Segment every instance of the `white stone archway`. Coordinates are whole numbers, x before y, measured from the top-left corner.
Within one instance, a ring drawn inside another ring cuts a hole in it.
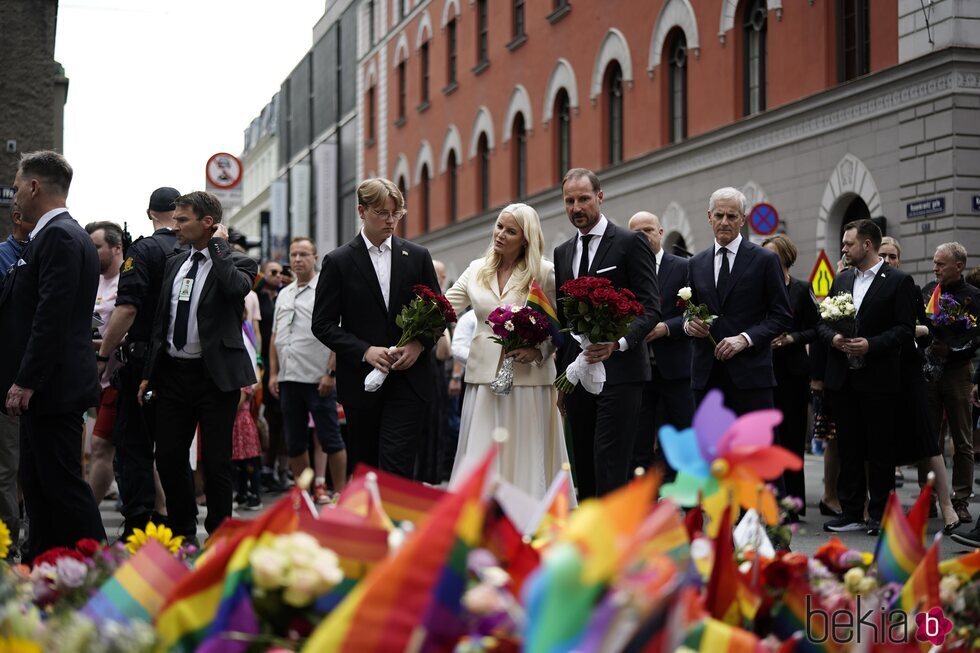
[[[665,233],[665,238],[671,234],[671,232],[675,232],[682,237],[688,250],[693,253],[697,251],[692,226],[683,208],[678,202],[671,201],[660,217],[660,221]],[[707,209],[704,214],[707,215]]]
[[[883,209],[877,186],[870,171],[860,159],[848,152],[836,165],[825,188],[819,209],[816,230],[816,241],[818,246],[828,251],[837,251],[840,245],[836,240],[846,204],[856,196],[865,201],[871,218],[882,217]]]
[[[769,203],[769,199],[767,194],[761,186],[753,180],[749,180],[740,190],[746,198],[746,205],[745,210],[747,216],[754,206],[761,203]]]
[[[457,165],[462,162],[462,148],[460,135],[458,129],[454,124],[450,124],[445,135],[440,157],[439,174],[444,174],[448,166],[448,160],[450,152],[455,152]]]
[[[577,112],[579,106],[577,86],[574,70],[568,60],[564,58],[559,58],[552,71],[546,87],[542,116],[542,123],[547,126],[553,115],[555,99],[561,89],[565,90],[568,95],[570,108]]]
[[[416,50],[420,49],[423,43],[432,39],[432,27],[431,18],[427,9],[422,14],[417,31],[416,42]]]
[[[392,179],[397,185],[399,178],[404,179],[406,189],[410,187],[412,178],[410,172],[409,163],[407,157],[404,153],[400,153],[397,158]]]
[[[481,106],[478,110],[471,132],[468,150],[467,158],[471,159],[476,156],[479,139],[481,133],[486,133],[487,137],[487,146],[491,151],[495,148],[494,131],[491,115],[489,109],[485,106]]]
[[[445,0],[443,7],[440,24],[443,29],[451,19],[460,15],[460,9],[459,0]],[[450,14],[450,8],[454,9],[454,13]]]
[[[735,17],[739,3],[749,0],[723,0],[720,18],[718,36],[721,44],[724,45],[727,32],[733,29]],[[776,12],[777,20],[781,20],[782,16],[782,0],[767,0],[767,10]]]
[[[624,82],[631,88],[633,80],[632,62],[627,40],[622,32],[616,28],[610,28],[603,40],[594,62],[590,92],[590,99],[593,105],[597,104],[598,98],[602,91],[602,84],[608,65],[614,60],[618,62],[621,68]]]
[[[508,143],[510,139],[513,122],[518,113],[522,113],[525,121],[525,128],[529,135],[533,130],[533,118],[530,97],[525,87],[518,83],[513,89],[507,109],[502,127],[502,143]]]
[[[657,67],[660,65],[665,41],[669,32],[676,27],[681,28],[684,33],[688,50],[698,58],[700,52],[698,27],[694,10],[689,0],[668,0],[661,10],[654,25],[649,49],[647,70],[648,76],[653,77]]]
[[[396,43],[393,60],[393,68],[397,68],[399,64],[400,64],[407,59],[409,55],[409,51],[407,37],[403,31],[399,36]]]
[[[371,59],[368,63],[365,72],[365,88],[371,88],[377,84],[378,78],[377,63],[375,59]]]
[[[421,180],[421,174],[423,166],[428,166],[430,180],[434,175],[434,171],[432,150],[428,141],[423,139],[418,151],[415,168],[415,174],[413,180],[413,185],[418,185]]]

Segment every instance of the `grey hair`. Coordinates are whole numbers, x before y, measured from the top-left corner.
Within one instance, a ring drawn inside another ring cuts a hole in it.
[[[941,244],[936,248],[936,252],[944,251],[953,257],[955,261],[960,262],[966,265],[968,256],[966,248],[961,244],[955,241]]]
[[[747,202],[745,195],[740,191],[733,187],[725,187],[717,190],[712,193],[709,199],[709,213],[713,211],[716,203],[721,200],[734,200],[738,205],[740,215],[744,216]]]

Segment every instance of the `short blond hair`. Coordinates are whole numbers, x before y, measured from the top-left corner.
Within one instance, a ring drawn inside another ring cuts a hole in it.
[[[402,211],[405,207],[404,197],[396,184],[387,178],[370,178],[361,182],[356,191],[359,205],[369,208],[379,209],[383,208],[388,199],[393,199],[395,203],[395,211]]]
[[[313,254],[316,255],[317,253],[317,246],[315,241],[311,237],[307,236],[300,235],[292,238],[290,242],[290,246],[295,243],[300,242],[306,242],[310,243],[313,249]]]

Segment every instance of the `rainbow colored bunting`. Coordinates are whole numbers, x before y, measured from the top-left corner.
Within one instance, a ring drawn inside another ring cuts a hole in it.
[[[564,342],[564,337],[560,330],[561,326],[556,309],[540,285],[536,280],[532,280],[529,293],[526,302],[527,306],[546,315],[549,321],[549,327],[554,347],[560,347]]]
[[[925,313],[930,316],[936,316],[939,311],[939,305],[941,293],[941,286],[937,283],[932,293],[925,309]]]
[[[921,540],[921,535],[915,531],[902,511],[897,495],[893,492],[889,497],[882,519],[879,537],[876,547],[874,561],[877,571],[877,576],[880,583],[892,582],[902,584],[907,581],[925,554],[925,550]]]

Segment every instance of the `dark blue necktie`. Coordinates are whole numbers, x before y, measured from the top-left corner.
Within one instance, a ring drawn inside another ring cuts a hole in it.
[[[189,296],[186,301],[178,301],[173,338],[173,344],[177,350],[182,350],[186,344],[190,310],[191,299]],[[195,252],[192,257],[192,264],[184,279],[196,280],[199,264],[205,257],[201,252]]]

